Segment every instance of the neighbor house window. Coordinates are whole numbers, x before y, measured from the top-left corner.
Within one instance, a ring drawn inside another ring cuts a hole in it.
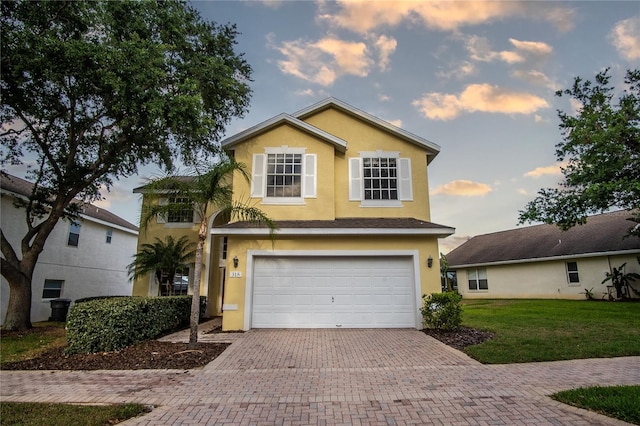
[[[398,200],[397,177],[397,158],[362,158],[363,168],[364,200]]]
[[[413,201],[411,174],[411,162],[409,158],[401,158],[398,152],[373,151],[371,152],[360,152],[360,157],[353,157],[349,159],[349,201],[361,201],[361,205],[365,207],[402,207],[401,201]]]
[[[49,279],[45,279],[42,296],[42,299],[52,299],[59,298],[61,295],[64,281],[62,280]]]
[[[77,247],[79,243],[79,239],[81,226],[80,223],[75,222],[71,222],[70,224],[68,238],[68,246],[70,246]]]
[[[167,222],[172,223],[192,223],[194,218],[194,212],[193,205],[189,198],[181,197],[173,197],[168,200],[169,205],[175,206],[175,208],[171,208],[167,214]]]
[[[571,284],[577,284],[580,282],[579,279],[578,269],[577,262],[567,262],[566,265],[568,283]]]
[[[481,268],[479,269],[472,269],[468,271],[468,280],[469,290],[473,291],[476,290],[488,290],[488,286],[487,273],[485,268]]]
[[[279,154],[267,154],[266,184],[266,197],[301,197],[302,167],[302,154],[288,154],[283,153]]]
[[[111,229],[107,229],[106,234],[106,238],[105,240],[106,244],[111,244],[112,240],[113,230]]]

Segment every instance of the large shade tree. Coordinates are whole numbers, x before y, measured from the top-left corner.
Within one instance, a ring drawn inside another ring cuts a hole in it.
[[[1,1],[0,33],[2,70],[0,80],[2,129],[0,133],[2,171],[8,166],[31,165],[27,175],[34,183],[32,194],[23,202],[27,230],[21,241],[9,241],[1,233],[1,273],[9,283],[10,291],[7,314],[3,326],[6,330],[30,328],[31,281],[35,265],[48,237],[60,219],[77,215],[79,205],[71,201],[90,202],[101,198],[101,191],[109,190],[115,179],[136,174],[141,165],[152,163],[169,170],[178,156],[187,164],[203,154],[214,151],[226,124],[234,117],[244,115],[249,105],[251,67],[234,50],[237,34],[234,25],[221,26],[203,20],[195,10],[182,1],[29,1]]]
[[[627,70],[624,82],[625,87],[618,95],[611,84],[609,72],[605,71],[597,74],[594,82],[576,77],[572,88],[557,92],[558,96],[570,96],[580,105],[575,115],[558,111],[563,139],[556,147],[557,160],[566,164],[562,169],[564,179],[557,188],[542,189],[520,214],[519,222],[534,221],[556,224],[564,230],[585,222],[588,215],[614,208],[619,208],[630,211],[630,221],[640,222],[638,211],[640,207],[640,70]],[[630,234],[640,236],[640,228],[630,225]]]
[[[147,195],[143,204],[141,226],[146,227],[160,215],[167,215],[193,209],[195,217],[199,218],[199,222],[194,265],[194,278],[191,309],[189,346],[194,348],[197,343],[197,337],[199,318],[199,302],[204,248],[209,235],[208,228],[213,216],[221,215],[226,220],[239,220],[265,225],[270,229],[271,236],[275,238],[276,224],[262,210],[247,203],[233,200],[233,177],[249,180],[249,175],[244,164],[238,162],[223,151],[219,151],[213,162],[197,165],[186,175],[169,175],[151,180],[142,191]],[[164,198],[168,202],[160,203],[160,198]]]

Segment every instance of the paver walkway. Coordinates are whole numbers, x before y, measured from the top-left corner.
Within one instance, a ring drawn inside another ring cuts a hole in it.
[[[86,371],[2,371],[0,377],[1,401],[29,401],[83,403],[138,402],[157,406],[152,412],[142,417],[128,420],[124,425],[179,425],[212,424],[247,425],[289,425],[308,424],[331,425],[390,425],[419,424],[457,425],[618,425],[625,423],[552,401],[547,395],[560,390],[589,385],[640,384],[640,357],[633,357],[503,365],[482,365],[417,330],[324,330],[254,330],[231,337],[236,341],[221,356],[203,369],[188,370]]]

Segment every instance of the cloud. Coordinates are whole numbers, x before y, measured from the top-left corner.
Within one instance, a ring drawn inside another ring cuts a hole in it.
[[[515,50],[511,51],[510,50],[496,51],[492,50],[489,40],[485,37],[473,35],[466,38],[465,42],[466,48],[469,53],[472,60],[483,62],[491,62],[496,60],[500,60],[509,64],[525,62],[530,57],[534,57],[538,60],[547,56],[552,53],[553,48],[544,42],[528,41],[523,41],[511,38],[508,41],[514,46]]]
[[[612,43],[622,57],[629,61],[634,61],[640,59],[640,15],[617,22],[610,33],[609,37]]]
[[[528,192],[524,189],[523,188],[519,188],[517,191],[517,193],[524,196],[528,196]]]
[[[379,61],[378,65],[381,71],[386,71],[388,68],[390,59],[390,55],[394,52],[397,46],[397,41],[393,38],[382,35],[377,40],[373,45],[378,49],[379,55]]]
[[[550,166],[538,167],[533,170],[527,172],[523,175],[526,177],[538,178],[543,176],[552,175],[562,175],[562,168],[566,163],[560,163]]]
[[[115,203],[122,203],[130,201],[134,196],[132,193],[132,189],[127,187],[122,186],[120,183],[117,182],[112,186],[110,191],[107,191],[106,186],[102,185],[100,188],[100,192],[103,198],[103,199],[92,202],[93,205],[104,209],[109,209]]]
[[[431,195],[438,195],[471,196],[483,196],[492,191],[492,189],[489,185],[482,183],[474,182],[467,180],[456,180],[440,186],[431,191]]]
[[[367,75],[373,62],[369,56],[365,42],[350,42],[331,37],[326,37],[315,42],[300,40],[284,42],[278,47],[274,47],[287,59],[278,61],[281,72],[324,86],[331,86],[340,75],[352,75],[363,77]],[[273,46],[271,40],[269,44]]]
[[[297,90],[295,93],[296,95],[301,96],[309,96],[311,97],[316,96],[316,95],[312,89],[308,89],[304,90]]]
[[[512,76],[519,79],[523,80],[535,85],[546,87],[554,91],[558,90],[559,88],[558,84],[551,80],[548,76],[541,72],[536,70],[516,70],[512,72]]]
[[[573,24],[573,11],[569,9],[557,8],[551,8],[547,5],[542,6],[533,2],[505,2],[497,1],[477,0],[472,2],[468,1],[400,1],[396,2],[386,1],[339,1],[337,13],[323,13],[318,17],[337,27],[348,29],[355,32],[365,34],[383,27],[394,27],[406,22],[413,24],[421,24],[428,28],[446,31],[454,31],[464,26],[477,25],[516,16],[548,21],[563,31],[571,28]]]
[[[395,120],[385,120],[389,123],[397,127],[402,127],[402,121],[401,119],[397,119]]]
[[[458,95],[453,94],[431,93],[426,94],[420,99],[415,100],[411,103],[420,110],[429,119],[447,120],[455,118],[463,112],[483,112],[513,114],[531,114],[542,108],[548,108],[548,103],[543,99],[530,93],[514,91],[487,84],[473,84],[467,86],[463,92]]]

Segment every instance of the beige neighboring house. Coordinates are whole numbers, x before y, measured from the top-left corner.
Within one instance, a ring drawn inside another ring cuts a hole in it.
[[[585,299],[585,289],[592,291],[595,299],[606,298],[612,289],[610,281],[602,285],[607,273],[626,262],[625,272],[640,273],[640,237],[623,238],[634,224],[628,220],[630,212],[618,211],[589,217],[586,224],[574,227],[564,232],[554,225],[538,225],[477,236],[472,238],[448,254],[449,269],[456,273],[459,292],[466,298],[532,298]],[[640,282],[636,281],[632,286],[640,292]],[[638,294],[631,291],[629,297],[638,298]]]
[[[91,296],[132,295],[132,284],[127,275],[127,265],[131,262],[136,249],[138,230],[136,226],[106,210],[89,204],[84,206],[79,218],[76,223],[60,220],[47,240],[34,271],[32,282],[31,322],[46,321],[51,314],[51,300],[59,298],[74,300]],[[10,175],[1,175],[0,179],[1,193],[1,229],[15,250],[20,251],[20,241],[25,234],[27,229],[24,210],[15,207],[13,201],[16,197],[25,199],[32,192],[32,182]],[[0,322],[5,320],[9,296],[9,285],[3,276],[1,282],[0,307]]]

